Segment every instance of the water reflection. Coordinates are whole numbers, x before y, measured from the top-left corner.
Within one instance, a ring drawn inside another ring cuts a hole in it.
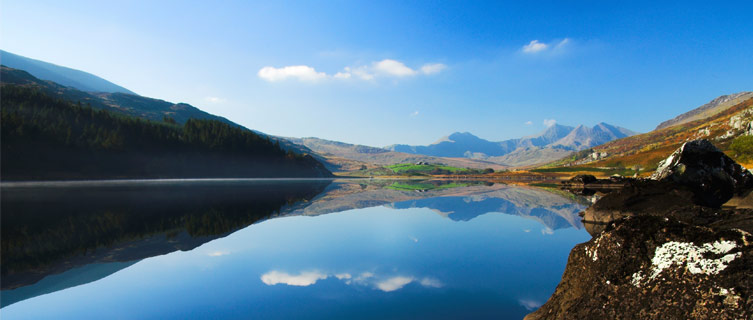
[[[577,215],[588,203],[585,199],[555,190],[476,182],[440,181],[365,181],[201,182],[150,185],[2,188],[3,318],[11,319],[20,314],[66,318],[111,312],[128,301],[142,301],[139,311],[123,309],[126,318],[165,318],[164,310],[171,310],[167,317],[195,316],[213,310],[204,318],[325,318],[329,317],[368,318],[362,312],[371,312],[372,318],[399,318],[409,314],[439,318],[460,317],[469,307],[477,317],[506,315],[517,318],[546,300],[559,281],[570,247],[586,239]],[[96,310],[86,310],[80,301],[96,299]],[[284,301],[311,301],[293,309]],[[66,305],[62,310],[46,310],[44,304]],[[38,296],[68,288],[65,294]],[[141,296],[162,304],[139,300]]]
[[[386,276],[379,276],[371,272],[362,272],[354,277],[349,273],[325,273],[318,271],[304,271],[296,274],[292,274],[282,271],[273,270],[261,275],[261,281],[265,284],[271,286],[279,284],[283,284],[291,286],[308,286],[316,284],[320,280],[324,280],[328,278],[333,277],[341,281],[347,285],[354,285],[369,286],[384,292],[390,292],[398,290],[411,283],[415,282],[426,288],[439,288],[443,286],[438,279],[430,277],[421,277],[400,275]]]
[[[263,181],[198,181],[167,183],[140,182],[99,185],[78,184],[71,186],[29,186],[2,188],[2,214],[0,224],[2,228],[2,307],[36,295],[94,281],[129,266],[139,260],[180,250],[185,251],[191,250],[209,241],[220,238],[260,220],[276,215],[299,202],[309,200],[323,191],[331,181]],[[54,274],[59,275],[54,283],[42,282],[33,290],[7,290],[28,286]],[[210,253],[213,257],[229,253],[219,251]],[[77,268],[74,273],[65,272]],[[91,270],[97,268],[108,271]]]

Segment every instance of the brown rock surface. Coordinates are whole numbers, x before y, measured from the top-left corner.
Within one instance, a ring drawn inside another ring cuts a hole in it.
[[[751,193],[752,175],[705,141],[694,141],[686,144],[666,160],[654,176],[657,180],[632,180],[622,189],[605,195],[583,213],[586,228],[594,237],[591,241],[578,245],[571,251],[562,280],[548,302],[525,319],[753,319],[753,211],[746,204]],[[720,209],[721,204],[728,201],[734,194],[739,198]]]
[[[749,232],[732,228],[711,228],[691,225],[674,219],[649,216],[628,217],[611,224],[601,233],[588,242],[576,246],[571,252],[563,278],[553,295],[546,304],[525,319],[750,319],[753,315],[753,237]],[[753,215],[746,213],[746,218],[750,221]]]

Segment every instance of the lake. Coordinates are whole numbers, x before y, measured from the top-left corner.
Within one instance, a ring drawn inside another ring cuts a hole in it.
[[[2,284],[0,317],[4,319],[237,319],[436,318],[441,319],[472,318],[519,319],[546,302],[561,279],[572,246],[590,239],[576,214],[590,205],[587,199],[552,188],[523,187],[483,182],[441,181],[331,180],[164,180],[2,185]]]

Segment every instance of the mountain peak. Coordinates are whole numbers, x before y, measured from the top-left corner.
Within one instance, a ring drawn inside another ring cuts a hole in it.
[[[453,133],[448,136],[450,139],[454,139],[473,138],[477,138],[478,140],[478,137],[469,132],[465,131],[467,132],[457,132]]]

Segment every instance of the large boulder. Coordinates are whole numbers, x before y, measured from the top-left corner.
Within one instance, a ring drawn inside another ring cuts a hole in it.
[[[753,174],[727,156],[706,139],[699,139],[687,142],[667,158],[660,163],[658,168],[651,178],[655,180],[672,182],[687,187],[694,193],[693,202],[699,205],[711,207],[719,207],[736,195],[742,195],[753,188]]]
[[[640,216],[621,219],[607,226],[605,230],[590,241],[576,246],[571,252],[562,280],[547,303],[525,319],[751,319],[753,314],[753,236],[747,231],[730,227],[723,218],[707,226],[697,226],[670,219],[652,216]],[[734,214],[737,218],[746,217],[749,223],[753,216],[749,212]]]

